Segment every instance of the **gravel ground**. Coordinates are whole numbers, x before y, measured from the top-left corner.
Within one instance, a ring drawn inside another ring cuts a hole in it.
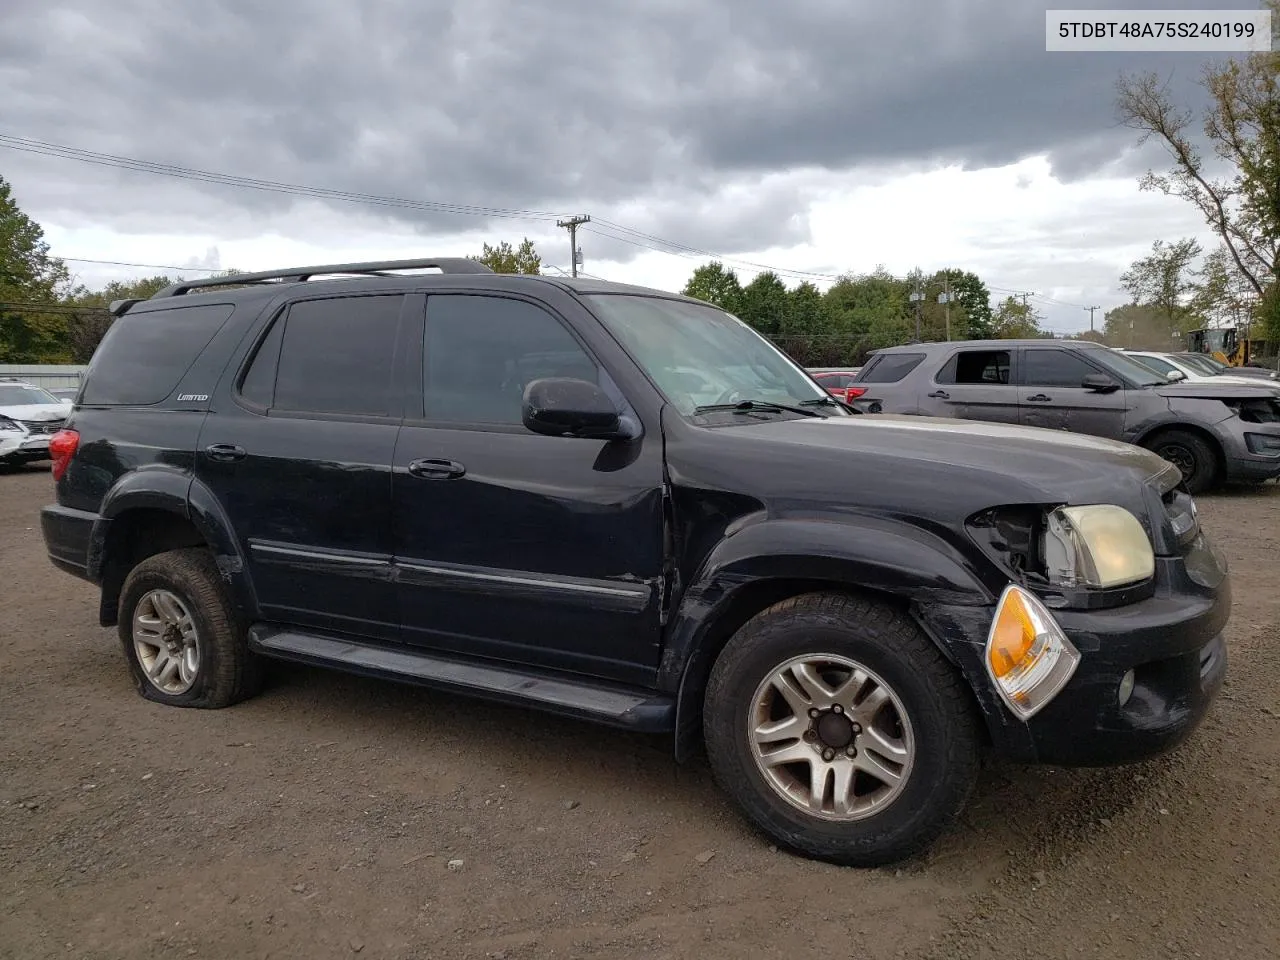
[[[921,861],[880,871],[843,870],[777,853],[745,826],[712,784],[704,762],[677,768],[663,741],[309,668],[280,667],[265,694],[232,710],[178,711],[147,703],[132,691],[114,633],[97,627],[94,589],[53,569],[44,556],[37,511],[52,493],[45,468],[0,474],[0,956],[13,958],[272,957],[451,958],[895,958],[1266,958],[1280,954],[1280,575],[1273,566],[1280,521],[1280,486],[1203,498],[1203,521],[1230,555],[1236,595],[1227,688],[1197,736],[1175,754],[1134,767],[1094,772],[990,766],[960,827]]]

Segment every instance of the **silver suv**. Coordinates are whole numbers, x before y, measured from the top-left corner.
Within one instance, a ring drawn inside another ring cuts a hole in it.
[[[1189,490],[1197,494],[1226,482],[1260,482],[1280,476],[1280,400],[1274,387],[1261,379],[1257,385],[1169,382],[1163,376],[1113,349],[1091,342],[1035,339],[912,344],[875,351],[854,382],[868,389],[860,398],[866,408],[887,414],[984,420],[1074,432],[1130,442],[1152,450],[1178,467]]]

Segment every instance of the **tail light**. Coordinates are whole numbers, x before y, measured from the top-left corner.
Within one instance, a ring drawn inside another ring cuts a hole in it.
[[[868,388],[848,387],[846,390],[846,402],[851,403],[856,399],[862,396],[866,392]]]
[[[79,435],[77,431],[64,429],[59,431],[50,438],[49,450],[52,461],[52,474],[55,482],[62,478],[78,448],[79,440]]]

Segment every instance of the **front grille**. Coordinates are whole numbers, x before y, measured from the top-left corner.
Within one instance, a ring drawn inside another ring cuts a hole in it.
[[[52,435],[58,432],[62,427],[66,420],[58,420],[56,421],[19,421],[32,435]]]

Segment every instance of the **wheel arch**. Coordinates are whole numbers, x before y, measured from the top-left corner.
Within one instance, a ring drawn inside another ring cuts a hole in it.
[[[257,608],[240,551],[228,520],[209,490],[186,473],[164,470],[129,473],[105,498],[90,538],[89,572],[93,580],[101,585],[99,619],[102,626],[117,625],[120,591],[130,571],[148,557],[171,550],[195,547],[209,549],[237,607],[246,614]]]
[[[702,703],[711,669],[730,638],[750,619],[778,602],[808,593],[838,593],[868,597],[910,616],[916,602],[930,599],[955,605],[985,606],[995,602],[995,594],[955,548],[933,534],[900,524],[876,520],[863,525],[809,521],[763,521],[722,541],[704,563],[696,582],[685,591],[668,633],[659,674],[659,686],[673,693],[677,701],[675,755],[681,762],[695,750],[700,735]],[[956,657],[927,629],[926,634],[952,664]]]
[[[1161,435],[1173,432],[1181,432],[1189,434],[1205,442],[1214,454],[1216,475],[1219,480],[1225,476],[1227,465],[1227,459],[1224,445],[1213,431],[1200,425],[1181,421],[1173,421],[1154,425],[1133,440],[1133,444],[1152,450],[1152,445]]]

